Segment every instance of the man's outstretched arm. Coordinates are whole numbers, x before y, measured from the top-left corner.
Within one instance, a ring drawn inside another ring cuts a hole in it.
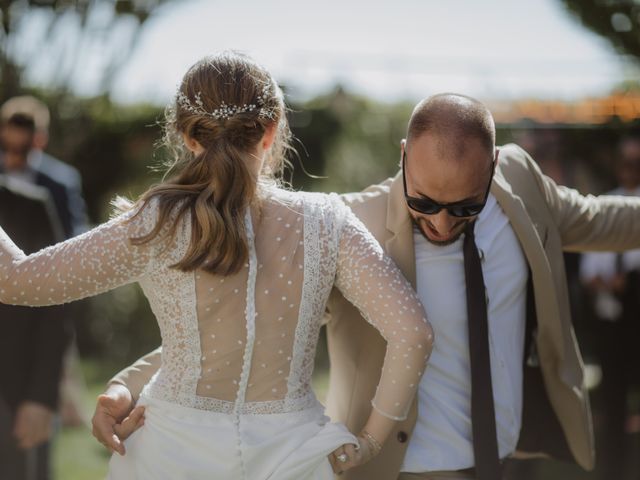
[[[569,251],[620,251],[640,247],[640,198],[634,197],[600,195],[602,196],[581,195],[577,190],[558,185],[550,178],[542,174],[539,167],[523,149],[510,145],[508,152],[515,155],[522,154],[525,158],[527,167],[537,184],[561,237],[562,249]]]

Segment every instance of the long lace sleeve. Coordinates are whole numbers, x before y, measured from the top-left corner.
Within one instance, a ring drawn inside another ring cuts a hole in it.
[[[405,420],[432,348],[433,333],[423,308],[414,290],[393,262],[383,251],[378,242],[347,206],[340,236],[336,285],[345,297],[358,308],[366,320],[378,330],[387,342],[387,348],[380,380],[372,404],[375,409],[383,415],[395,420]]]
[[[79,236],[27,256],[16,246],[0,226],[0,302],[17,305],[41,306],[65,303],[101,293],[137,280],[157,266],[158,260],[155,253],[159,242],[155,240],[142,246],[133,246],[129,239],[149,232],[155,224],[155,204],[151,201],[136,218],[129,221],[135,211],[128,212]]]

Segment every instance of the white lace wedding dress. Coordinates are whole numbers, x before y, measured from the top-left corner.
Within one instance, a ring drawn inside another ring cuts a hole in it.
[[[128,239],[151,231],[157,217],[157,204],[153,201],[131,222],[131,211],[85,234],[26,257],[0,228],[0,302],[36,306],[62,303],[97,294],[134,281],[140,284],[159,323],[162,337],[162,367],[143,391],[140,401],[147,405],[145,425],[127,440],[127,455],[111,457],[110,479],[329,479],[333,476],[326,456],[340,445],[357,441],[343,425],[329,422],[310,387],[318,336],[327,298],[334,285],[357,306],[389,342],[379,387],[372,403],[381,414],[401,420],[408,411],[431,348],[430,328],[414,291],[368,231],[336,195],[301,193],[270,187],[263,190],[261,207],[245,215],[250,251],[248,262],[239,273],[225,277],[201,271],[183,272],[170,267],[184,256],[191,237],[188,214],[172,239],[165,228],[152,243],[134,247]]]

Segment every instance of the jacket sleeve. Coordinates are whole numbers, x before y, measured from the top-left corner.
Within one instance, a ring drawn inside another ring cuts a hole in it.
[[[560,232],[563,249],[570,251],[602,250],[617,251],[640,247],[640,198],[623,196],[605,196],[581,195],[577,190],[557,185],[553,180],[542,173],[539,167],[525,151],[517,147],[525,157],[527,166],[545,200],[555,224]]]

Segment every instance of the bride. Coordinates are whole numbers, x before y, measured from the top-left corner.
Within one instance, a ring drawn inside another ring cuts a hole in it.
[[[432,332],[419,301],[405,279],[369,233],[337,196],[288,191],[275,181],[281,169],[289,135],[282,92],[268,72],[247,57],[230,52],[202,59],[185,74],[173,105],[168,110],[166,137],[177,150],[176,160],[162,183],[149,189],[135,204],[119,203],[124,213],[83,235],[26,257],[0,227],[0,301],[8,304],[39,306],[69,302],[138,281],[159,323],[162,337],[162,367],[142,392],[138,403],[146,407],[144,426],[126,440],[127,454],[111,456],[109,479],[331,479],[333,463],[342,471],[365,462],[380,451],[395,422],[405,417],[432,347]],[[327,296],[334,285],[362,311],[388,342],[383,372],[365,428],[355,436],[343,425],[329,422],[310,387],[316,345]]]

